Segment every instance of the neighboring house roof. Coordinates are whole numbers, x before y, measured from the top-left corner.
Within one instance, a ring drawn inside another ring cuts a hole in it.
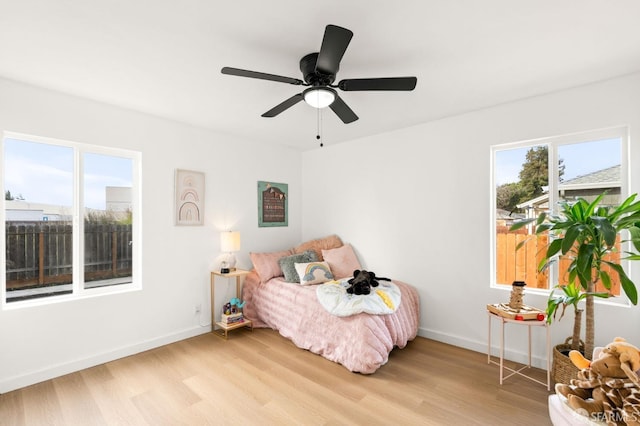
[[[576,177],[560,183],[558,186],[558,191],[572,191],[586,189],[613,188],[621,186],[621,165],[616,165],[611,167]],[[543,204],[548,202],[548,192],[527,201],[517,205],[518,208],[524,208],[539,207]]]
[[[502,209],[496,209],[496,219],[509,220],[515,220],[524,218],[524,216],[522,213],[518,213],[512,212],[508,210]]]
[[[525,201],[527,202],[521,203],[516,205],[517,208],[525,208],[533,206],[538,206],[548,201],[548,193],[545,193],[535,198]]]
[[[584,188],[611,187],[620,186],[621,182],[621,165],[617,165],[570,179],[559,184],[559,190],[566,189]]]
[[[31,211],[38,211],[45,215],[50,215],[71,216],[71,208],[67,206],[53,205],[50,204],[34,203],[23,200],[5,200],[6,211],[12,210],[28,212]]]
[[[496,218],[501,219],[505,219],[510,218],[510,212],[507,210],[498,208],[497,210],[496,208]]]

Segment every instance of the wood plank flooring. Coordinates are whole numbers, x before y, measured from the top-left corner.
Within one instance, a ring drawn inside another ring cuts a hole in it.
[[[419,337],[403,349],[392,351],[389,362],[373,375],[353,374],[340,365],[298,348],[271,329],[237,330],[225,341],[211,334],[203,335],[0,395],[0,425],[80,425],[372,425],[549,425],[546,388],[523,378],[511,377],[501,387],[498,383],[498,367],[487,364],[485,355]],[[541,381],[546,376],[542,370],[534,370]]]

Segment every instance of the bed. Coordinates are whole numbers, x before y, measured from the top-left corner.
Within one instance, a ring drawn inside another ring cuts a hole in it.
[[[390,352],[395,348],[404,348],[417,334],[420,312],[418,293],[415,288],[403,282],[392,280],[401,297],[400,302],[393,313],[383,315],[363,313],[346,316],[338,316],[330,312],[319,302],[317,292],[319,284],[302,285],[298,282],[290,282],[274,264],[275,259],[280,260],[309,252],[309,242],[290,250],[260,255],[251,254],[255,269],[246,277],[241,296],[246,303],[243,309],[244,315],[253,322],[253,327],[274,329],[297,346],[322,356],[327,359],[341,364],[352,372],[371,374],[388,362]],[[346,279],[347,270],[353,272],[353,266],[360,266],[350,245],[345,245],[338,239],[329,245],[326,238],[311,241],[312,250],[335,271],[335,278]],[[281,262],[277,265],[286,270]],[[324,250],[325,245],[332,247]]]

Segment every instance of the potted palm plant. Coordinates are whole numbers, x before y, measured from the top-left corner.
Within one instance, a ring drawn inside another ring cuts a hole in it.
[[[621,263],[624,260],[640,260],[640,201],[635,201],[637,194],[633,194],[616,207],[600,205],[604,193],[590,203],[581,198],[572,203],[566,202],[561,203],[560,215],[542,213],[536,218],[518,221],[510,228],[514,231],[535,221],[535,236],[549,232],[551,237],[538,267],[539,272],[544,270],[561,255],[569,259],[567,285],[557,286],[550,295],[546,311],[549,324],[555,318],[558,308],[562,306],[561,319],[567,306],[572,305],[575,311],[572,345],[577,348],[580,343],[581,313],[578,303],[585,300],[586,328],[583,352],[586,358],[591,358],[594,346],[594,297],[609,297],[612,284],[612,277],[609,271],[617,275],[621,288],[632,304],[637,305],[638,296],[635,284],[627,275]],[[617,251],[616,243],[617,235],[626,230],[635,251],[622,253],[618,262],[608,255]],[[606,292],[596,292],[596,286],[600,283]],[[557,288],[563,290],[561,295],[554,294]]]
[[[562,310],[559,319],[562,319],[568,306],[572,306],[574,310],[574,320],[572,336],[566,340],[570,350],[580,350],[584,351],[584,344],[581,344],[581,333],[582,315],[584,311],[578,304],[590,294],[593,296],[605,298],[609,297],[609,292],[600,292],[588,293],[581,290],[581,286],[574,281],[564,285],[557,285],[550,294],[547,304],[546,313],[546,321],[550,324],[556,317],[559,307],[562,306]],[[563,292],[557,296],[555,292],[556,289],[560,289]]]
[[[584,311],[580,306],[580,302],[590,296],[601,297],[605,298],[610,296],[608,292],[598,292],[590,293],[583,291],[581,286],[575,280],[565,285],[557,285],[550,294],[547,304],[546,313],[546,321],[550,324],[555,318],[561,305],[562,309],[559,320],[563,317],[568,306],[572,306],[574,311],[574,319],[572,335],[566,339],[564,343],[556,345],[553,350],[552,377],[556,383],[569,383],[570,380],[577,377],[578,370],[569,359],[569,351],[576,350],[585,353],[585,346],[580,337],[582,324],[582,315]],[[555,292],[557,288],[563,292],[557,296]]]

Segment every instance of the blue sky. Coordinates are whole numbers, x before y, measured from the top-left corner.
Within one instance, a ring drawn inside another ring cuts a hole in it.
[[[572,178],[616,165],[621,164],[621,154],[620,139],[616,138],[583,143],[562,145],[558,149],[559,158],[564,160],[565,172],[563,177],[565,181]],[[525,160],[526,151],[531,147],[527,147],[496,152],[495,163],[495,182],[497,186],[507,183],[512,183],[520,181],[518,175]]]
[[[14,197],[21,195],[27,202],[66,206],[71,206],[73,198],[73,149],[68,147],[5,139],[4,150],[4,174],[5,190],[9,190]],[[132,160],[124,158],[88,153],[84,153],[85,206],[96,209],[105,209],[105,186],[119,186],[132,187]]]

